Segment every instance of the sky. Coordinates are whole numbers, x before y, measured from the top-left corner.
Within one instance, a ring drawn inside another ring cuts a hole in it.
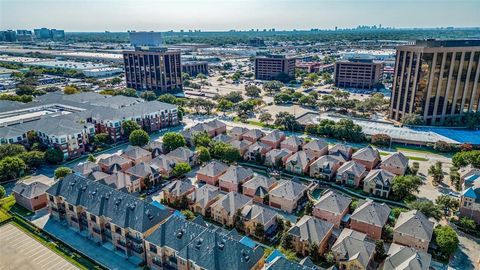
[[[279,30],[306,29],[317,28],[321,29],[350,28],[360,25],[379,25],[400,28],[423,27],[480,27],[480,0],[0,0],[0,29],[30,29],[43,27],[61,29],[68,31],[125,31],[129,30],[144,31],[159,31],[199,29],[203,31],[229,30],[233,29],[242,30],[272,28]]]

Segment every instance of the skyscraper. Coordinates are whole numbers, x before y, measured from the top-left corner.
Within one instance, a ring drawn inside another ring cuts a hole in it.
[[[398,46],[397,50],[394,80],[391,99],[390,116],[393,120],[401,121],[404,116],[411,115],[416,115],[422,118],[427,125],[442,124],[450,117],[460,117],[468,112],[479,112],[480,86],[479,82],[480,70],[479,65],[480,59],[480,40],[426,40],[424,41],[417,41],[415,45]]]

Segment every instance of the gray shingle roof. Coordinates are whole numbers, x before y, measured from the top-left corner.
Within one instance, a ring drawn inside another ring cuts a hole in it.
[[[217,176],[226,172],[229,168],[226,164],[216,160],[212,160],[212,161],[202,167],[198,170],[197,174],[200,174],[205,175],[211,177]]]
[[[247,132],[243,134],[243,136],[255,139],[257,139],[257,140],[266,135],[265,134],[265,133],[258,129],[251,129],[253,130],[248,130]]]
[[[350,158],[349,153],[351,153],[352,149],[350,146],[343,144],[338,143],[329,149],[329,154],[339,153],[347,160]]]
[[[208,205],[208,203],[215,199],[216,198],[221,194],[218,187],[207,184],[206,184],[199,188],[198,188],[193,192],[188,195],[188,199],[200,205],[204,208]]]
[[[242,135],[248,131],[249,131],[249,129],[244,127],[233,127],[231,131],[230,130],[230,134],[235,135],[233,136],[237,136]]]
[[[391,187],[390,186],[395,175],[385,170],[381,169],[377,169],[370,171],[367,175],[364,180],[365,183],[372,181],[377,184],[382,186],[389,187]]]
[[[142,178],[152,175],[156,174],[154,170],[149,164],[142,162],[138,164],[137,164],[126,171],[126,173]]]
[[[229,182],[233,183],[238,184],[242,183],[253,176],[254,175],[253,171],[249,168],[246,168],[242,166],[231,165],[223,175],[221,175],[219,179],[220,181]]]
[[[276,181],[274,178],[265,177],[265,176],[257,174],[255,174],[255,176],[251,179],[243,184],[242,186],[245,188],[249,188],[255,190],[259,187],[262,187],[268,191],[270,188]]]
[[[384,260],[383,270],[426,270],[430,269],[431,259],[431,255],[422,251],[419,251],[415,249],[410,247],[406,247],[392,243],[389,250],[387,254],[390,255]]]
[[[39,182],[35,182],[28,184],[22,183],[24,182],[18,182],[14,187],[12,191],[26,198],[33,198],[41,195],[45,193],[49,186],[43,183]]]
[[[331,249],[335,256],[338,261],[349,261],[358,260],[361,265],[366,269],[372,257],[375,250],[375,244],[367,240],[365,234],[351,230],[352,229],[345,228],[337,239],[333,245]]]
[[[251,204],[253,205],[248,205],[243,208],[242,211],[242,216],[247,220],[252,220],[256,222],[264,225],[273,219],[277,217],[277,212],[269,208],[261,206],[256,204]]]
[[[176,180],[170,183],[161,190],[163,190],[175,195],[176,196],[181,196],[185,194],[186,192],[190,191],[190,190],[195,187],[188,181]]]
[[[216,136],[212,139],[215,141],[217,141],[227,143],[231,142],[234,139],[229,135],[224,134],[220,134]]]
[[[270,191],[270,195],[272,196],[281,197],[285,199],[292,200],[293,200],[300,196],[304,194],[307,189],[304,185],[294,181],[288,180],[281,180],[276,187],[275,187]]]
[[[115,154],[103,159],[101,159],[100,158],[99,163],[103,164],[107,166],[111,166],[115,164],[121,165],[124,164],[131,162],[130,160],[126,158]]]
[[[164,170],[168,171],[172,170],[175,165],[177,162],[177,160],[171,157],[164,155],[160,155],[155,158],[151,160],[148,164],[149,164],[151,168],[157,171]]]
[[[228,193],[222,197],[212,205],[212,209],[217,208],[224,209],[230,217],[236,214],[237,210],[242,209],[245,205],[253,203],[251,198],[239,193],[235,192],[230,192]]]
[[[231,140],[233,141],[229,142],[230,145],[239,150],[243,149],[243,148],[247,147],[252,144],[251,142],[247,141]]]
[[[383,160],[381,164],[384,165],[393,167],[397,167],[404,168],[408,167],[408,159],[404,154],[400,152],[396,152],[388,157],[384,160]]]
[[[136,146],[128,146],[123,153],[124,156],[133,159],[138,159],[146,156],[150,156],[151,154],[150,152],[140,147]]]
[[[292,163],[292,165],[297,166],[297,165],[302,167],[303,168],[307,166],[311,162],[315,159],[315,157],[304,151],[299,151],[295,153],[286,160],[286,164]]]
[[[307,265],[303,265],[298,263],[294,261],[291,261],[281,256],[277,256],[269,265],[266,266],[265,270],[318,270],[316,269],[318,268]]]
[[[275,142],[276,142],[280,141],[285,134],[282,132],[278,130],[274,130],[262,138],[262,141]]]
[[[172,151],[167,154],[167,156],[177,159],[180,163],[181,162],[189,163],[191,158],[194,156],[194,152],[189,149],[185,147],[179,147]]]
[[[345,163],[338,169],[337,174],[349,173],[359,176],[365,173],[366,172],[366,168],[361,164],[355,161],[350,161]]]
[[[376,159],[380,159],[380,155],[378,150],[369,145],[369,146],[362,148],[355,152],[352,156],[352,158],[355,158],[361,160],[372,161]]]
[[[318,245],[326,238],[333,228],[333,224],[329,222],[310,216],[304,215],[297,223],[288,230],[288,234],[290,234],[294,236],[299,237],[301,241],[307,241],[311,244],[315,243]]]
[[[321,140],[313,140],[309,142],[302,147],[303,150],[311,150],[318,151],[323,149],[326,147],[328,147],[328,145],[325,141]]]
[[[72,170],[85,176],[89,174],[94,171],[99,171],[100,169],[99,165],[94,162],[88,161],[81,163],[76,165]]]
[[[352,200],[351,198],[346,196],[339,192],[333,190],[329,190],[321,196],[317,203],[316,203],[314,207],[320,210],[326,211],[337,214],[341,214],[347,208],[348,208]]]
[[[322,168],[333,168],[335,165],[339,165],[344,161],[339,158],[339,157],[331,155],[325,155],[320,157],[311,164],[310,167],[311,168],[317,167]]]
[[[397,220],[394,228],[394,232],[400,233],[404,235],[408,235],[418,239],[421,239],[430,242],[433,234],[434,223],[428,220],[428,219],[424,214],[417,210],[412,210],[410,211],[401,213]]]
[[[46,192],[53,196],[59,196],[63,197],[65,201],[73,205],[79,205],[85,208],[89,212],[97,216],[104,216],[110,219],[112,223],[124,228],[130,228],[139,232],[144,232],[166,219],[171,213],[167,210],[163,210],[149,204],[129,194],[124,193],[113,188],[100,183],[89,180],[84,177],[74,174],[70,174],[58,181],[51,187]]]
[[[281,145],[282,147],[286,145],[295,147],[299,147],[303,145],[305,141],[304,140],[303,138],[296,136],[291,136],[282,141]]]
[[[385,203],[378,203],[368,199],[365,202],[357,207],[351,216],[351,220],[352,219],[376,226],[383,227],[386,223],[390,214],[391,210]]]

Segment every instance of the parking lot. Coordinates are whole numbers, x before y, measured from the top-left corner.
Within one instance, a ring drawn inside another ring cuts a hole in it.
[[[7,269],[29,269],[79,269],[60,256],[38,242],[11,223],[0,226],[0,270]]]

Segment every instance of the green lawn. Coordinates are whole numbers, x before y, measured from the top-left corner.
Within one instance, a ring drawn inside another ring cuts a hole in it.
[[[429,159],[421,157],[407,156],[408,159],[416,161],[428,161]]]

